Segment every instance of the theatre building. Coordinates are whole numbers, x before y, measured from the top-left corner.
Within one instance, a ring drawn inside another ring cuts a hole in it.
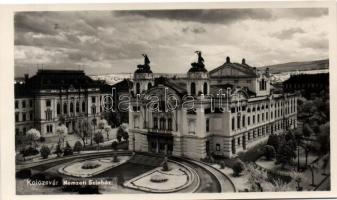
[[[102,115],[104,110],[101,102],[105,94],[109,94],[109,88],[105,85],[88,77],[82,70],[38,70],[37,74],[29,78],[28,75],[25,75],[25,81],[15,83],[15,128],[16,135],[21,134],[25,134],[29,129],[34,128],[41,132],[41,136],[46,137],[55,136],[57,127],[61,119],[68,129],[68,133],[73,133],[80,124],[84,121],[90,123],[93,118],[99,119]]]
[[[201,53],[198,56],[198,62],[193,63],[185,77],[173,78],[155,77],[148,65],[144,67],[140,66],[134,74],[130,108],[132,110],[129,114],[129,149],[137,151],[188,157],[196,159],[204,158],[209,154],[221,155],[225,157],[234,157],[238,152],[246,150],[272,133],[277,134],[296,127],[297,113],[296,95],[291,93],[273,94],[271,87],[269,69],[260,71],[256,68],[249,66],[243,58],[241,63],[232,62],[228,56],[224,64],[210,71],[205,67]]]

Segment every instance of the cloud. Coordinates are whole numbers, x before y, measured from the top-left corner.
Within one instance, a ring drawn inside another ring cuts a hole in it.
[[[116,16],[126,16],[135,15],[142,16],[148,18],[156,18],[170,20],[186,21],[190,21],[206,23],[220,23],[224,24],[231,23],[244,19],[268,19],[272,18],[272,14],[266,9],[212,9],[206,10],[194,9],[189,10],[150,10],[128,11],[120,11],[116,12]]]
[[[276,32],[271,34],[271,36],[275,37],[281,40],[290,39],[292,38],[294,34],[299,33],[305,33],[303,29],[298,27],[292,27],[294,28],[285,29],[280,32]]]
[[[309,60],[313,58],[327,57],[328,24],[324,23],[328,18],[325,11],[319,8],[320,12],[312,9],[302,12],[292,9],[256,9],[192,10],[134,11],[108,11],[20,12],[15,14],[15,60],[16,74],[21,74],[27,71],[33,73],[35,64],[44,64],[46,68],[58,68],[63,69],[72,68],[77,69],[80,64],[87,72],[96,74],[122,72],[133,72],[138,64],[143,62],[142,53],[147,53],[151,60],[151,66],[154,72],[160,72],[185,73],[190,67],[190,63],[196,60],[195,50],[202,50],[207,68],[211,69],[222,64],[227,56],[231,57],[233,61],[240,62],[243,57],[253,66],[259,66],[299,60]]]

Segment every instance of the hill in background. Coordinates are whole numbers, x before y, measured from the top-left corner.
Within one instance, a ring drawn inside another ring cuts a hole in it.
[[[328,69],[329,67],[329,59],[325,59],[323,60],[310,61],[300,62],[292,62],[280,64],[273,65],[257,68],[263,70],[267,67],[268,67],[272,74],[273,73],[291,72],[296,71],[300,71],[319,70]]]

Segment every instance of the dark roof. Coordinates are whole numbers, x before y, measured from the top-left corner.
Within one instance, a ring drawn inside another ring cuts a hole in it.
[[[192,66],[189,70],[188,72],[208,72],[203,63],[191,63],[191,67]]]
[[[128,79],[123,79],[123,81],[121,81],[111,86],[115,88],[117,88],[115,89],[119,92],[128,92],[130,88],[131,89],[133,85],[133,82]]]
[[[178,93],[178,94],[182,96],[186,94],[187,94],[186,86],[185,83],[182,82],[177,79],[171,79],[164,77],[158,77],[160,78],[155,78],[155,85],[157,85],[161,84],[166,86],[172,89]]]
[[[36,91],[44,89],[65,89],[72,88],[76,89],[83,88],[103,88],[108,85],[100,81],[95,81],[89,77],[85,75],[84,70],[38,70],[37,74],[28,79],[24,84],[15,84],[15,93],[16,97],[23,96],[27,96],[31,95]]]
[[[99,82],[95,81],[88,76],[86,76],[83,70],[39,70],[36,75],[35,75],[27,80],[26,85],[30,87],[28,88],[41,89],[58,89],[62,88],[65,89],[70,87],[71,86],[77,89],[78,88],[97,87],[99,86]]]

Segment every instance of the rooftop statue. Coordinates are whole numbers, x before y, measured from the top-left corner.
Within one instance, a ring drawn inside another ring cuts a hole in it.
[[[206,68],[205,70],[204,60],[201,54],[201,51],[195,51],[195,53],[196,53],[198,57],[198,61],[196,62],[191,63],[192,67],[189,71],[191,72],[195,72],[199,71],[203,72],[207,72]]]
[[[150,63],[150,61],[147,55],[148,54],[142,54],[142,55],[144,58],[144,63],[142,66],[141,64],[137,66],[138,70],[137,68],[136,73],[152,73],[152,72],[149,65]]]

